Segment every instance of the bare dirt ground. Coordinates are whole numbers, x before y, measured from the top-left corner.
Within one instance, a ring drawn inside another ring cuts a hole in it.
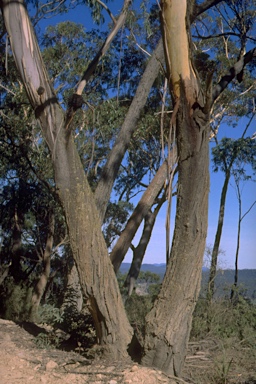
[[[157,370],[143,367],[135,363],[113,362],[105,361],[97,357],[90,359],[84,357],[79,353],[71,352],[50,348],[39,348],[34,340],[32,325],[30,329],[28,324],[18,325],[11,321],[0,319],[0,384],[7,384],[40,384],[78,384],[82,383],[99,384],[133,384],[164,384],[185,383],[202,384],[221,383],[252,384],[256,383],[256,354],[254,349],[254,357],[248,348],[231,349],[227,355],[224,348],[221,352],[220,346],[212,340],[204,341],[190,344],[185,366],[183,379],[174,379]]]

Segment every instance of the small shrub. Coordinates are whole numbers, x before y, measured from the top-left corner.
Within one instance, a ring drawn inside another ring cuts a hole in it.
[[[49,304],[46,304],[39,306],[38,313],[39,318],[41,323],[46,323],[54,326],[63,322],[63,318],[60,312],[60,309],[55,307],[54,305]]]
[[[54,347],[58,348],[60,344],[60,340],[58,336],[53,332],[48,332],[50,333],[40,333],[35,337],[34,341],[37,347],[41,349],[46,349]]]
[[[29,315],[31,304],[32,292],[32,288],[30,288],[25,285],[15,283],[12,277],[11,277],[7,279],[6,278],[4,291],[1,293],[1,297],[2,307],[1,316],[9,320],[18,321],[25,321],[29,319]]]
[[[196,306],[193,318],[191,334],[191,339],[197,340],[205,338],[207,336],[214,336],[221,339],[235,338],[249,346],[256,346],[256,306],[255,306],[241,296],[239,296],[237,302],[233,303],[228,299],[220,299],[209,304],[205,299],[200,298]]]
[[[145,332],[145,318],[151,309],[153,305],[152,297],[148,296],[140,296],[134,293],[126,300],[125,307],[127,314],[129,320],[141,345],[143,345],[144,336]]]
[[[66,307],[62,315],[63,319],[63,323],[61,325],[61,329],[70,334],[72,340],[78,343],[83,348],[89,349],[96,341],[96,334],[94,326],[92,317],[87,309],[83,308],[81,312],[78,312],[75,307],[71,306]]]

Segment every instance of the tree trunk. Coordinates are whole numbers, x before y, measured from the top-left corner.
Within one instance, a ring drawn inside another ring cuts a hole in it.
[[[146,333],[145,338],[143,364],[156,367],[172,375],[180,376],[184,364],[194,308],[197,300],[200,288],[203,259],[207,232],[208,218],[209,172],[209,150],[208,146],[209,128],[209,112],[211,104],[211,92],[207,92],[207,96],[204,100],[202,89],[199,93],[199,84],[190,57],[190,33],[187,29],[193,7],[187,7],[187,0],[162,0],[161,4],[162,8],[161,17],[167,70],[175,101],[174,111],[170,122],[176,130],[178,157],[178,185],[175,227],[170,257],[167,269],[159,295],[156,300],[154,306],[146,318]]]
[[[237,296],[238,292],[237,293],[238,277],[238,261],[239,257],[240,241],[241,230],[242,214],[242,203],[241,194],[239,186],[239,181],[235,180],[237,189],[238,202],[239,206],[238,224],[237,237],[237,241],[235,259],[235,268],[234,283],[232,287],[231,292],[230,298],[233,302]]]
[[[74,259],[76,263],[81,285],[90,310],[93,317],[99,343],[116,358],[119,358],[126,355],[127,346],[131,340],[132,335],[132,331],[125,313],[118,285],[101,230],[101,223],[91,190],[86,177],[72,137],[70,137],[67,143],[59,139],[56,148],[56,157],[54,165],[56,185],[64,210],[69,231],[71,248]]]
[[[19,283],[23,276],[23,273],[21,269],[21,264],[20,264],[22,252],[22,233],[20,219],[18,216],[17,208],[15,206],[14,223],[12,234],[11,258],[12,259],[11,264],[9,270],[10,275],[13,276],[15,283]]]
[[[144,219],[144,226],[143,230],[138,246],[133,249],[133,259],[128,273],[125,281],[124,286],[128,287],[128,294],[130,297],[132,293],[135,286],[136,281],[139,275],[142,263],[147,247],[149,243],[154,226],[157,215],[161,207],[166,200],[165,194],[153,213],[150,209]]]
[[[127,356],[127,347],[132,337],[132,329],[127,319],[118,285],[101,230],[101,223],[91,190],[87,180],[70,130],[69,119],[65,119],[64,114],[58,103],[43,62],[35,35],[22,0],[18,2],[7,0],[0,1],[5,23],[15,61],[26,90],[30,102],[40,122],[43,133],[52,155],[56,186],[65,213],[73,255],[78,271],[82,289],[94,319],[98,342],[115,359]]]
[[[123,260],[140,225],[163,187],[163,185],[168,176],[168,167],[167,162],[164,162],[157,172],[152,181],[143,195],[128,221],[124,230],[121,234],[110,255],[110,258],[113,264],[115,272],[118,271]]]
[[[50,275],[51,255],[53,246],[54,234],[54,227],[55,221],[54,214],[50,212],[49,217],[49,225],[47,239],[42,261],[43,263],[43,270],[32,295],[30,313],[30,321],[34,322],[38,322],[38,310],[40,303],[42,297],[46,288],[48,280]]]
[[[175,222],[175,228],[170,259],[160,293],[151,311],[146,318],[145,354],[142,360],[143,364],[156,367],[165,371],[169,374],[179,376],[183,367],[191,327],[193,311],[199,294],[204,250],[207,231],[209,182],[209,155],[208,151],[209,115],[205,115],[199,106],[192,109],[184,94],[181,99],[177,119],[177,141],[179,161],[178,165],[179,173],[176,217]]]
[[[217,271],[217,266],[218,258],[220,243],[222,232],[224,220],[225,209],[225,205],[228,187],[229,182],[230,178],[230,169],[228,169],[225,174],[225,179],[222,190],[221,195],[220,206],[219,211],[218,224],[216,233],[215,238],[214,245],[211,257],[211,264],[208,285],[207,300],[210,302],[212,299],[214,294],[215,284],[215,279]]]

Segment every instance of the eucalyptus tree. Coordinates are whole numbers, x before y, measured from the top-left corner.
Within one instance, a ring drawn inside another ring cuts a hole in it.
[[[240,139],[235,140],[227,138],[223,138],[212,150],[213,157],[214,171],[221,170],[225,175],[221,193],[218,221],[211,258],[211,264],[208,285],[208,292],[207,297],[210,302],[214,294],[215,280],[217,268],[218,257],[224,221],[226,200],[229,184],[233,174],[237,183],[238,180],[238,176],[246,178],[246,167],[251,166],[253,167],[255,162],[254,158],[255,156],[255,142],[249,137],[244,137],[250,124],[247,124],[247,126]],[[255,116],[253,111],[249,123],[250,123]],[[239,219],[239,224],[240,222],[241,216]]]
[[[232,59],[231,68],[225,68],[226,74],[218,76],[196,68],[193,59],[194,53],[191,30],[197,33],[196,40],[200,42],[204,33],[214,34],[222,23],[209,23],[207,31],[203,31],[205,11],[210,15],[213,9],[219,14],[224,11],[236,21],[240,21],[233,1],[207,0],[201,3],[173,0],[161,1],[161,24],[163,35],[167,78],[172,98],[173,110],[170,121],[171,131],[170,138],[176,137],[178,160],[178,173],[177,210],[174,235],[167,270],[160,293],[146,320],[146,331],[142,363],[155,366],[179,377],[183,367],[194,307],[199,293],[201,273],[207,227],[209,182],[208,157],[208,145],[210,130],[210,117],[213,104],[225,89],[230,89],[237,76],[241,81],[241,75],[246,65],[255,58],[255,48],[244,54],[244,48],[251,30],[251,25],[246,29],[233,32],[234,24],[227,23],[224,30],[218,34],[220,39],[231,34],[232,43],[240,44],[240,54]],[[14,58],[30,103],[39,122],[51,156],[57,192],[65,213],[73,256],[76,263],[82,288],[94,319],[98,340],[106,352],[110,352],[113,358],[127,357],[127,348],[131,341],[133,333],[125,313],[116,279],[101,230],[101,226],[112,189],[122,161],[137,127],[140,116],[152,86],[163,64],[163,42],[158,43],[147,64],[114,144],[109,152],[94,194],[91,189],[73,137],[78,125],[76,119],[83,103],[82,94],[91,75],[117,32],[123,25],[130,1],[126,1],[118,18],[113,20],[114,26],[95,58],[85,71],[66,109],[62,108],[54,90],[53,85],[43,61],[39,46],[23,2],[0,0],[1,7]],[[103,2],[89,1],[94,10]],[[167,179],[171,175],[168,168]]]
[[[242,163],[232,170],[232,174],[234,181],[235,185],[235,189],[238,202],[238,214],[237,237],[235,257],[235,268],[234,283],[232,287],[230,297],[232,301],[236,298],[239,272],[238,266],[239,262],[240,240],[241,236],[242,222],[247,215],[251,212],[256,203],[256,200],[252,201],[246,211],[243,212],[242,208],[243,202],[242,197],[242,193],[244,185],[247,181],[251,181],[255,182],[254,178],[256,166],[255,159],[256,155],[255,150],[256,150],[255,139],[251,138],[249,142],[247,139],[248,149],[244,149],[246,153],[245,157],[248,163],[252,166],[253,174],[248,174],[248,166],[246,170]],[[244,164],[244,159],[242,161]]]
[[[233,58],[232,66],[220,79],[210,71],[205,77],[205,72],[196,67],[191,58],[193,54],[193,47],[191,39],[191,33],[196,16],[216,5],[216,12],[231,14],[239,27],[240,17],[233,2],[206,1],[202,3],[173,1],[162,1],[162,22],[167,71],[167,75],[174,100],[174,106],[171,122],[176,129],[179,174],[175,226],[170,259],[162,286],[153,308],[146,318],[146,332],[143,362],[148,365],[154,365],[176,375],[180,374],[184,361],[191,324],[192,315],[200,288],[201,271],[207,231],[208,199],[209,188],[208,151],[208,142],[210,131],[210,117],[213,104],[224,90],[232,88],[236,76],[240,79],[245,66],[255,58],[255,47],[244,54],[245,44],[251,32],[251,17],[255,12],[255,8],[246,2],[240,2],[248,11],[244,21],[250,21],[245,29],[234,34],[237,38],[234,42],[239,46],[238,55]],[[200,16],[195,26],[195,35],[202,40],[202,34],[215,35],[219,24],[215,24],[212,31],[210,25],[203,31],[205,24],[201,23]],[[225,27],[220,34],[220,39],[224,36],[233,35],[232,25],[223,17],[222,21]],[[213,87],[212,80],[217,81]],[[224,7],[219,8],[222,2]]]

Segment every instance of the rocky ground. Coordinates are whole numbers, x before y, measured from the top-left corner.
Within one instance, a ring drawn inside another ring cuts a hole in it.
[[[79,350],[79,345],[76,352],[67,352],[49,347],[45,348],[39,345],[38,340],[35,336],[35,329],[27,324],[18,325],[11,321],[0,319],[0,384],[7,384],[38,384],[78,384],[82,383],[99,384],[127,384],[131,383],[146,384],[173,384],[185,383],[200,384],[223,383],[252,384],[256,383],[256,359],[255,348],[250,351],[240,346],[239,350],[234,349],[232,354],[232,349],[227,356],[213,340],[204,341],[190,344],[185,366],[183,379],[175,379],[166,375],[162,372],[152,369],[143,367],[137,364],[129,362],[125,363],[105,361],[96,357],[89,359],[83,356]]]

